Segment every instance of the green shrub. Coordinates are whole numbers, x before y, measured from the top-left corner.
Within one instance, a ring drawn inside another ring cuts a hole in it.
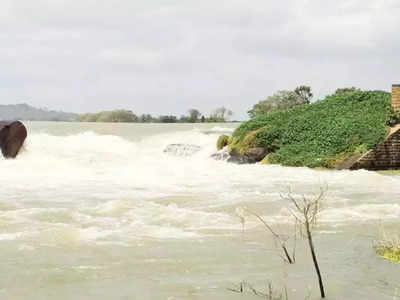
[[[376,249],[377,254],[388,260],[395,262],[400,263],[400,248],[386,247],[381,247]]]
[[[218,138],[217,143],[217,149],[220,150],[222,149],[229,144],[230,138],[230,137],[226,135],[222,135]]]
[[[298,106],[287,110],[272,111],[261,115],[243,124],[235,130],[230,148],[242,153],[248,135],[256,132],[255,137],[252,141],[252,146],[260,146],[266,148],[270,153],[268,157],[268,162],[291,166],[331,167],[355,154],[359,155],[375,146],[387,136],[387,125],[392,125],[397,122],[398,114],[394,113],[391,107],[391,93],[380,91],[355,91],[336,94],[327,97],[323,100],[309,105]]]
[[[384,258],[393,262],[395,262],[400,263],[400,236],[394,233],[388,233],[382,228],[381,227],[379,238],[379,240],[375,241],[375,249],[377,254]]]

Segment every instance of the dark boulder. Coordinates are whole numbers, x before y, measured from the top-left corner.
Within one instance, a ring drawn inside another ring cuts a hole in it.
[[[240,154],[236,151],[234,150],[230,152],[230,156],[227,161],[230,162],[241,164],[250,164],[258,162],[264,159],[264,157],[268,154],[267,150],[261,147],[255,147],[248,150],[247,150],[245,154]]]
[[[0,121],[0,146],[2,153],[5,158],[15,158],[18,154],[27,136],[27,131],[23,123],[18,121],[10,122]]]

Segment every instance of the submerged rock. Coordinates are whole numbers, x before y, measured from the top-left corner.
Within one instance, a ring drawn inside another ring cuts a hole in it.
[[[210,156],[216,160],[219,160],[226,161],[231,157],[227,148],[227,147],[223,148]]]
[[[190,156],[196,153],[201,150],[201,147],[196,145],[188,144],[170,144],[165,148],[163,152],[169,155],[185,157]]]
[[[217,160],[221,160],[233,163],[240,164],[251,164],[259,162],[263,160],[268,153],[267,150],[261,147],[257,147],[251,148],[245,153],[247,154],[239,154],[236,150],[232,150],[231,152],[228,151],[228,147],[226,147],[222,149],[211,155],[211,157],[212,157]]]

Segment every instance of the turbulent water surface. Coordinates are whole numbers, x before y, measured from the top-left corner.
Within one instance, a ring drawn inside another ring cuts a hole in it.
[[[246,208],[258,213],[279,232],[288,233],[292,231],[293,219],[287,209],[289,203],[280,196],[290,187],[293,194],[311,197],[322,187],[328,186],[328,193],[315,235],[315,244],[329,299],[394,299],[400,280],[400,267],[376,256],[372,245],[381,227],[390,231],[400,227],[399,176],[363,171],[319,171],[303,168],[257,165],[236,165],[211,159],[219,133],[232,131],[235,125],[88,124],[28,122],[29,136],[23,150],[16,160],[0,160],[0,252],[1,258],[0,299],[250,299],[259,299],[252,292],[245,290],[243,294],[231,292],[243,280],[263,292],[270,281],[277,290],[287,286],[289,299],[303,299],[311,293],[311,299],[318,299],[317,283],[305,241],[297,240],[296,265],[283,263],[271,237],[257,219],[245,213]],[[170,144],[187,144],[200,146],[201,150],[189,155],[171,155],[162,151]]]

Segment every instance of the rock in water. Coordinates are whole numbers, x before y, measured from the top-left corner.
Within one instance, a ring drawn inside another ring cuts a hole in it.
[[[216,160],[226,161],[231,157],[227,148],[228,147],[223,148],[210,156]]]
[[[244,154],[243,155],[234,150],[230,152],[228,151],[228,147],[224,147],[224,148],[211,155],[211,157],[217,160],[221,160],[233,163],[240,164],[251,164],[256,163],[260,161],[267,155],[267,151],[263,148],[261,147],[257,147],[251,148]]]
[[[250,164],[258,162],[262,160],[268,153],[264,148],[260,147],[253,147],[255,148],[251,148],[243,155],[242,155],[235,151],[233,151],[229,154],[230,156],[228,160],[226,161],[241,164]]]
[[[12,122],[6,122],[2,121],[0,124],[0,146],[2,153],[5,158],[14,158],[18,155],[19,151],[23,144],[27,136],[27,131],[23,123],[18,121]]]
[[[201,150],[201,147],[196,145],[186,144],[170,144],[165,148],[163,152],[169,155],[176,156],[187,157],[192,155],[196,153]]]

